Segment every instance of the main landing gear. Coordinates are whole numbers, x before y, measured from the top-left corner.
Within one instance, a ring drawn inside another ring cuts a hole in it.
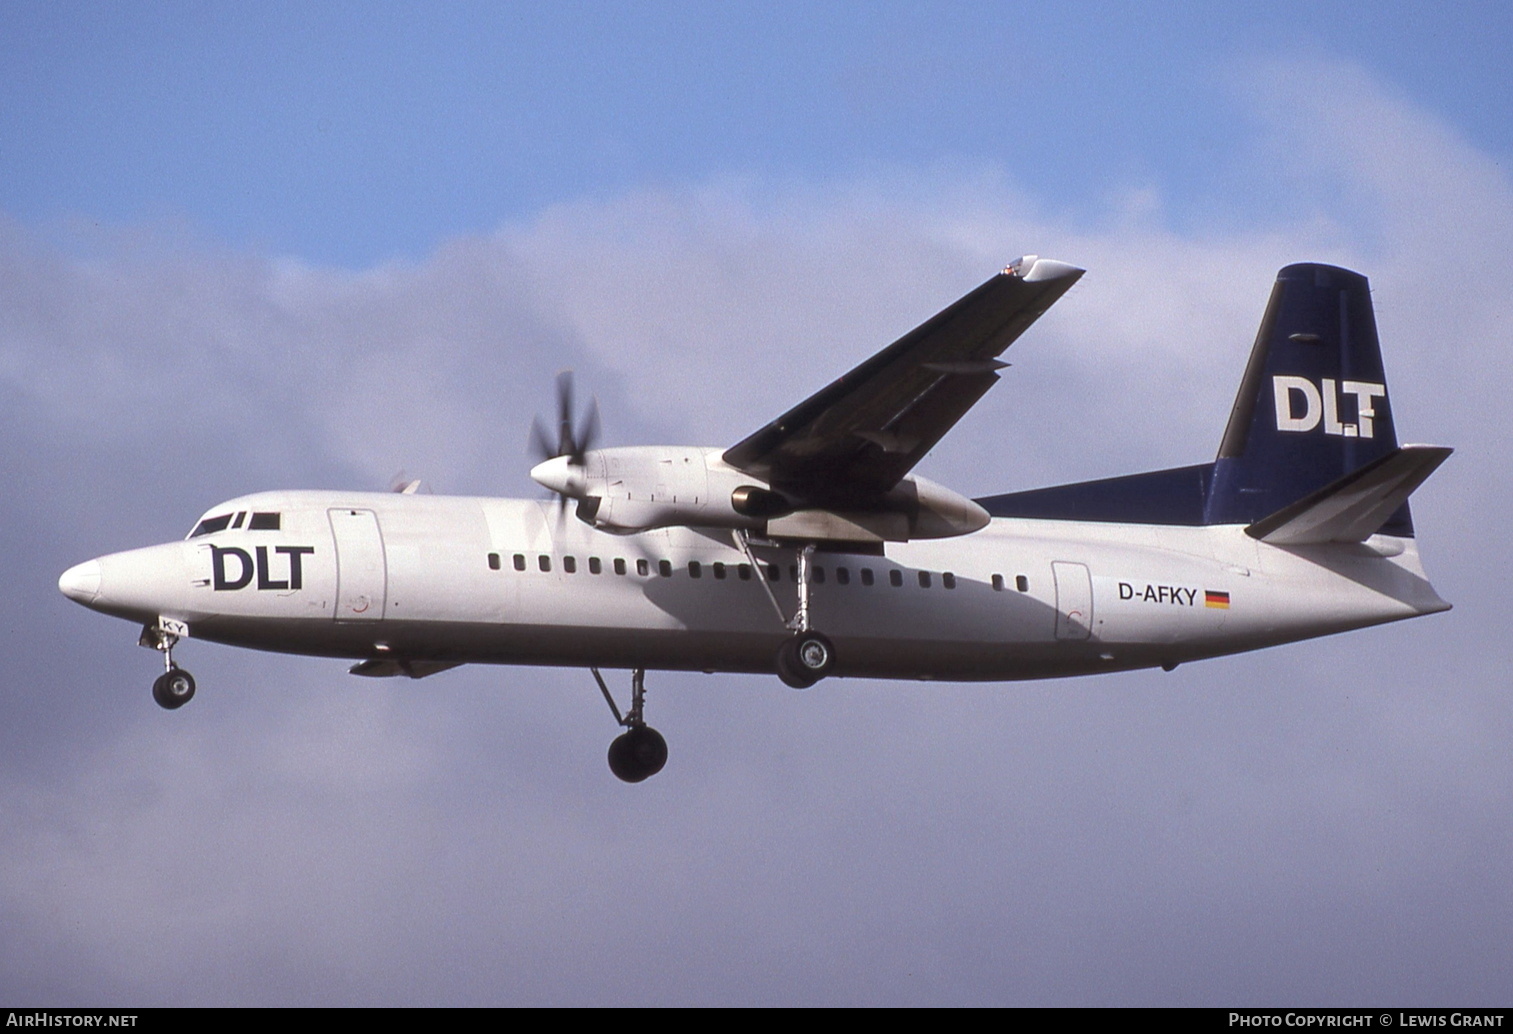
[[[789,686],[798,689],[809,688],[834,670],[835,648],[825,636],[810,627],[810,569],[815,546],[810,543],[798,551],[798,607],[789,625],[796,632],[778,648],[776,663],[778,676]]]
[[[194,697],[196,686],[194,678],[188,671],[177,666],[172,657],[173,648],[187,629],[179,623],[161,619],[158,624],[144,626],[138,645],[159,650],[164,656],[165,672],[154,681],[152,691],[154,701],[164,709],[173,710],[180,708]]]
[[[834,665],[834,647],[822,633],[811,631],[801,631],[781,643],[777,653],[776,666],[779,677],[787,685],[796,689],[807,689],[829,674]]]
[[[798,606],[793,617],[783,623],[795,633],[780,645],[775,660],[776,673],[785,684],[796,689],[807,689],[831,673],[835,663],[835,648],[827,637],[812,629],[810,621],[810,569],[815,546],[811,543],[798,550]],[[745,553],[780,618],[783,612],[766,580],[760,576],[765,569],[753,554],[748,535],[743,531],[737,533],[737,541]]]
[[[645,724],[643,715],[645,690],[644,683],[645,669],[637,668],[632,672],[632,702],[630,710],[622,716],[598,669],[590,668],[618,724],[627,730],[612,742],[608,751],[608,765],[616,777],[628,783],[638,783],[660,772],[667,760],[668,749],[665,739],[653,728]]]

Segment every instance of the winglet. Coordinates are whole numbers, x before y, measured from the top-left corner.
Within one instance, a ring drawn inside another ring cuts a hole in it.
[[[1302,499],[1250,525],[1246,530],[1252,537],[1281,546],[1363,541],[1375,533],[1454,450],[1447,447],[1408,445],[1395,450],[1329,484]]]
[[[1007,274],[1017,276],[1026,282],[1037,282],[1053,280],[1068,277],[1080,277],[1086,270],[1064,262],[1032,255],[1027,255],[1010,262],[1003,272]]]

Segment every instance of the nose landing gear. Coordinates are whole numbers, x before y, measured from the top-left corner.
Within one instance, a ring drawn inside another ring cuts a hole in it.
[[[644,685],[645,669],[637,668],[632,672],[632,704],[630,710],[622,716],[598,669],[590,668],[592,673],[618,723],[627,730],[611,743],[608,753],[609,768],[616,777],[627,783],[638,783],[658,773],[664,767],[668,757],[668,749],[665,739],[653,728],[645,724],[643,715],[645,690]]]
[[[152,691],[155,702],[164,709],[173,710],[185,705],[195,694],[195,682],[191,674],[183,669],[173,666],[155,680]]]
[[[194,697],[196,687],[195,680],[188,671],[177,666],[172,658],[172,650],[182,636],[187,634],[187,626],[180,622],[160,618],[158,624],[144,625],[138,645],[160,651],[164,654],[165,672],[154,681],[152,691],[154,701],[164,709],[173,710],[180,708]]]

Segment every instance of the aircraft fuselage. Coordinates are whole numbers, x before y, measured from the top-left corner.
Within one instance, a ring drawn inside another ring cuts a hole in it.
[[[446,496],[300,491],[247,495],[210,512],[239,515],[238,526],[97,559],[70,570],[61,583],[70,597],[97,610],[146,624],[180,622],[193,638],[280,652],[397,662],[526,664],[768,673],[796,603],[796,549],[755,543],[760,575],[727,530],[670,528],[629,535],[601,533],[536,501]],[[1280,548],[1258,541],[1238,525],[1183,527],[997,518],[978,532],[958,538],[887,544],[883,555],[818,551],[811,580],[812,620],[835,642],[835,675],[950,680],[1019,680],[1177,664],[1448,609],[1423,577],[1414,540],[1378,535],[1360,544]]]

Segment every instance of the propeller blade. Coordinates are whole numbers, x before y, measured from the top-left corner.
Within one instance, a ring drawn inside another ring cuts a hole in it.
[[[557,379],[558,401],[558,414],[559,434],[556,455],[575,456],[576,452],[574,445],[572,423],[573,395],[573,371],[567,370],[559,374]]]
[[[572,370],[564,370],[556,378],[557,423],[555,441],[546,424],[538,416],[532,420],[529,449],[543,464],[561,458],[571,467],[585,467],[587,452],[592,449],[600,434],[600,414],[597,398],[592,398],[575,430],[574,423],[574,387]],[[578,475],[563,477],[566,472],[558,466],[549,471],[533,471],[533,476],[559,495],[559,528],[564,515],[565,497],[581,498],[585,490]]]
[[[600,425],[599,411],[597,399],[594,398],[585,414],[583,422],[574,444],[574,448],[570,455],[575,465],[582,465],[584,461],[584,454],[592,448],[599,435]]]
[[[553,458],[557,455],[554,444],[546,429],[538,416],[532,419],[530,450],[539,460],[545,460]]]

